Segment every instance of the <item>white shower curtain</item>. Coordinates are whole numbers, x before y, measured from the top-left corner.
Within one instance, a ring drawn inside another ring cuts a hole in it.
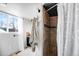
[[[58,24],[57,31],[57,39],[58,51],[58,55],[61,56],[79,56],[79,3],[59,3],[58,6],[57,10],[58,8],[58,23],[57,26]]]

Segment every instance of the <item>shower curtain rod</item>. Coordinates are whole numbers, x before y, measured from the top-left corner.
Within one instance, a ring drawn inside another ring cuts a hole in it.
[[[55,5],[51,7],[46,11],[48,11],[55,7],[56,6],[58,5],[56,3]]]

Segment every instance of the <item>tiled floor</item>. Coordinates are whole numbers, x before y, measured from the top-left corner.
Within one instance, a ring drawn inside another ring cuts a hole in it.
[[[20,52],[20,53],[12,55],[15,56],[38,56],[39,54],[38,55],[38,51],[37,47],[35,52],[33,52],[31,47],[30,47],[26,49],[25,50]]]

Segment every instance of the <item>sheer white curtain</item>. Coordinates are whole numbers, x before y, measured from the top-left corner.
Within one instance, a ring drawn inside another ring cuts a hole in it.
[[[63,56],[79,56],[79,3],[59,3],[58,6],[58,22],[57,26],[58,24],[57,31],[57,39],[58,51],[58,55]]]
[[[34,18],[32,21],[32,36],[31,34],[32,46],[34,49],[35,45],[38,45],[39,41],[39,24],[38,20],[40,20],[38,18]]]

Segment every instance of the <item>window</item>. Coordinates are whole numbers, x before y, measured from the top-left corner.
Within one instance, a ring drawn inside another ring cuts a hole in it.
[[[18,32],[18,18],[15,16],[13,16],[9,14],[2,12],[0,12],[0,32]]]
[[[8,22],[9,26],[8,25],[9,32],[17,32],[18,30],[18,22],[17,24],[18,20],[17,22],[17,17],[13,16],[9,16]]]
[[[0,12],[0,29],[1,31],[5,31],[6,33],[7,29],[7,22],[8,18],[7,20],[7,14]]]

